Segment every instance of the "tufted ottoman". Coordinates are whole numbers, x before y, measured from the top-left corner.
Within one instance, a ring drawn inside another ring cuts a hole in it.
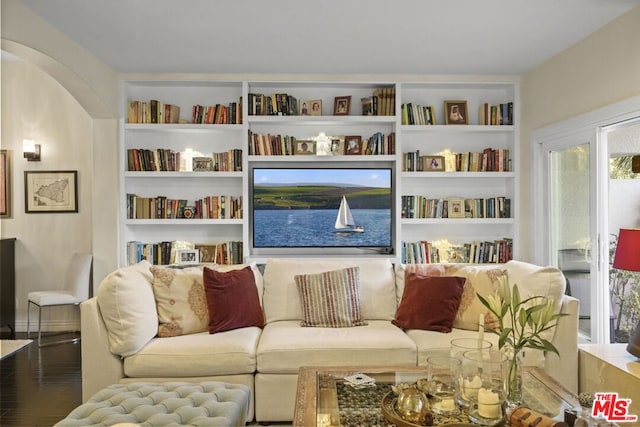
[[[167,383],[133,383],[112,385],[98,392],[85,403],[75,409],[55,426],[109,426],[122,423],[144,426],[168,426],[183,425],[206,426],[244,426],[249,408],[250,394],[249,388],[243,385],[218,382],[191,383],[187,382],[171,382]]]

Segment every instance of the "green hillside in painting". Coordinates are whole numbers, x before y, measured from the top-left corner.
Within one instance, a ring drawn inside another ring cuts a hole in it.
[[[253,205],[255,210],[302,209],[338,209],[342,195],[346,196],[351,209],[389,209],[391,205],[391,198],[390,189],[386,188],[358,187],[349,187],[326,185],[306,185],[304,186],[255,186],[254,191]]]

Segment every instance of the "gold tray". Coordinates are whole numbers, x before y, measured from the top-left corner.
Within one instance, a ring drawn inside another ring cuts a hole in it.
[[[394,392],[388,392],[383,398],[381,404],[382,412],[386,420],[399,427],[424,427],[428,425],[416,424],[405,420],[398,414],[396,408],[397,398]],[[452,427],[478,427],[477,425],[466,423],[447,423],[445,424],[440,424],[441,426]]]

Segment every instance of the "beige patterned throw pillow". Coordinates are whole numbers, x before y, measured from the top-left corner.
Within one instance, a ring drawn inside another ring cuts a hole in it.
[[[182,269],[169,268],[153,266],[150,270],[153,276],[153,289],[159,320],[158,337],[169,337],[207,331],[209,320],[207,305],[203,282],[203,272],[202,267],[190,267]]]
[[[295,275],[294,279],[298,290],[302,309],[302,326],[319,327],[331,327],[335,328],[367,325],[367,321],[363,321],[359,293],[359,267],[350,267],[343,269],[323,272],[316,274],[309,274]]]
[[[507,274],[506,269],[502,268],[482,266],[460,266],[452,264],[445,266],[445,276],[457,276],[466,278],[464,289],[456,317],[453,324],[454,328],[470,330],[478,330],[480,316],[484,316],[484,323],[486,327],[497,327],[497,320],[480,301],[477,296],[478,293],[484,297],[493,294],[502,280],[506,280]]]

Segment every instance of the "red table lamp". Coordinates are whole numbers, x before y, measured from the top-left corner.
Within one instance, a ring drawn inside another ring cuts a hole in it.
[[[620,229],[618,237],[617,245],[613,263],[613,268],[630,271],[640,272],[640,229]],[[626,350],[633,355],[640,358],[640,321],[631,337]]]

